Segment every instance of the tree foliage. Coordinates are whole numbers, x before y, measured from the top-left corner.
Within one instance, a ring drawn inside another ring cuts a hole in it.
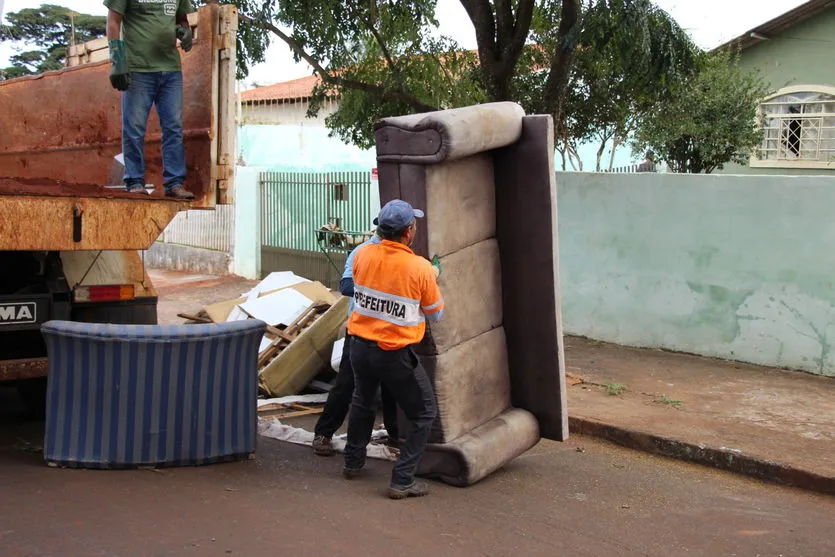
[[[363,147],[372,144],[371,123],[379,117],[460,106],[476,102],[513,100],[521,103],[528,113],[553,114],[558,140],[566,147],[603,130],[604,137],[624,137],[632,125],[634,111],[662,92],[665,84],[685,75],[692,67],[697,49],[672,18],[647,0],[459,0],[476,34],[477,51],[465,52],[450,38],[438,36],[434,12],[436,0],[300,0],[288,3],[275,0],[223,0],[237,5],[242,18],[239,40],[239,76],[245,76],[248,66],[261,61],[271,38],[285,41],[298,59],[308,62],[323,82],[310,109],[315,113],[326,94],[339,94],[340,106],[326,122],[334,134]]]
[[[74,13],[66,7],[48,4],[44,4],[37,8],[28,8],[6,14],[6,24],[0,25],[0,42],[21,43],[26,46],[10,58],[11,66],[0,70],[0,79],[8,79],[24,75],[58,69],[65,66],[67,47],[74,38],[76,45],[106,35],[106,17]]]
[[[730,54],[721,53],[707,58],[701,70],[688,78],[672,84],[669,99],[656,105],[642,116],[636,131],[635,148],[639,150],[652,150],[658,158],[665,161],[674,172],[691,173],[708,173],[723,168],[726,163],[746,164],[752,150],[762,142],[762,133],[757,125],[758,105],[769,89],[758,74],[744,72]]]
[[[653,106],[667,98],[670,84],[685,78],[695,69],[699,52],[683,30],[664,12],[647,0],[630,2],[614,1],[597,3],[589,8],[586,14],[572,75],[566,95],[566,114],[563,140],[571,150],[576,150],[577,143],[599,141],[596,170],[604,169],[601,158],[607,144],[611,141],[612,158],[606,166],[611,167],[616,147],[622,144],[635,129],[638,120]]]

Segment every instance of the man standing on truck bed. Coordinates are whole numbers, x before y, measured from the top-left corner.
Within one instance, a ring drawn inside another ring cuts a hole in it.
[[[108,8],[107,31],[112,66],[110,76],[111,85],[122,93],[122,146],[125,170],[124,183],[128,192],[145,194],[145,175],[144,142],[148,118],[152,104],[156,106],[162,131],[163,178],[166,197],[193,199],[194,195],[183,187],[186,176],[185,152],[182,125],[182,105],[183,83],[180,56],[175,45],[178,37],[185,52],[192,48],[192,34],[186,15],[194,10],[190,0],[104,0],[104,5]]]

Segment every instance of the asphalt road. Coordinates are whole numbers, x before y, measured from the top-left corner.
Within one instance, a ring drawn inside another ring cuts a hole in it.
[[[463,490],[433,482],[430,497],[393,502],[384,497],[390,464],[373,460],[365,478],[346,482],[340,475],[341,459],[315,457],[309,449],[260,437],[257,460],[196,468],[120,471],[92,471],[47,468],[36,451],[42,440],[42,423],[23,420],[6,388],[0,391],[0,556],[266,556],[281,555],[376,556],[512,555],[621,556],[644,555],[835,556],[835,499],[798,490],[767,485],[742,477],[617,447],[589,438],[575,437],[565,443],[545,441],[481,483]]]

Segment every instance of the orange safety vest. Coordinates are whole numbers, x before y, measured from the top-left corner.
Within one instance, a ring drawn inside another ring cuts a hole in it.
[[[441,312],[445,306],[430,262],[414,254],[408,246],[397,242],[385,240],[378,244],[369,244],[358,249],[353,264],[354,286],[354,308],[348,322],[348,334],[375,342],[384,350],[395,350],[421,342],[425,332],[425,316]]]

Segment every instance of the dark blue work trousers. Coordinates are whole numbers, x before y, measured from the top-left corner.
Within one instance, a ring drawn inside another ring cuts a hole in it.
[[[375,408],[377,388],[381,383],[385,385],[411,424],[400,449],[400,455],[393,468],[391,483],[393,487],[404,488],[413,485],[415,473],[425,449],[437,411],[434,391],[426,372],[412,348],[408,347],[397,350],[383,350],[376,343],[357,337],[352,337],[351,363],[354,370],[355,388],[349,416],[347,442],[345,450],[345,467],[356,469],[365,466],[366,448],[371,438],[376,413]]]

